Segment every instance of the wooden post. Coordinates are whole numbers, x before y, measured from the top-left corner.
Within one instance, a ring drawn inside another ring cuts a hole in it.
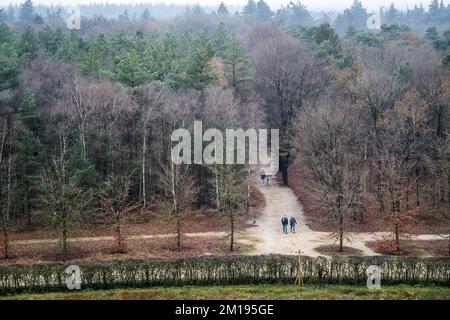
[[[304,252],[300,249],[298,252],[298,264],[297,273],[296,277],[295,284],[296,285],[300,287],[303,286],[303,277],[301,269],[301,256],[303,253]]]

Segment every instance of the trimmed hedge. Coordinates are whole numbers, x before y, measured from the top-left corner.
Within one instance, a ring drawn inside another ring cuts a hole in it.
[[[268,256],[236,256],[216,257],[212,256],[170,260],[130,260],[126,261],[69,263],[58,264],[14,265],[0,267],[0,294],[24,292],[67,291],[65,270],[71,264],[77,265],[81,268],[82,289],[104,289],[124,287],[176,286],[189,285],[222,285],[275,283],[286,284],[293,284],[297,273],[297,256],[266,255]],[[383,256],[365,257],[336,257],[332,258],[318,257],[302,257],[302,270],[304,283],[321,284],[346,284],[365,285],[367,279],[366,270],[369,265],[376,265],[382,268],[382,285],[391,284],[421,284],[450,285],[450,258],[387,257]]]

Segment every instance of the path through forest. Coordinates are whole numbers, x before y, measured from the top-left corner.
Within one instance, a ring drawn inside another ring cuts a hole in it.
[[[277,181],[273,181],[272,185],[268,187],[259,184],[258,188],[265,197],[266,205],[262,213],[256,220],[256,227],[248,229],[247,234],[256,243],[254,244],[255,250],[250,254],[296,254],[300,248],[306,256],[317,256],[321,254],[313,249],[319,246],[333,244],[333,240],[330,236],[330,232],[319,232],[311,230],[307,225],[305,216],[302,208],[292,190],[288,187],[280,186]],[[370,233],[366,232],[358,233],[354,232],[350,234],[351,243],[344,242],[344,246],[349,246],[360,250],[366,255],[377,255],[377,253],[370,248],[366,246],[366,242],[380,239],[386,233],[380,232],[374,232]],[[296,234],[282,234],[281,218],[284,213],[289,217],[295,215],[299,223]],[[436,235],[420,235],[412,238],[419,240],[426,240],[443,239]]]

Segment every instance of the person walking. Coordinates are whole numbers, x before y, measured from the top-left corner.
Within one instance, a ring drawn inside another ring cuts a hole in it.
[[[287,216],[285,215],[284,215],[281,220],[282,225],[283,233],[288,234],[288,227],[289,221]]]
[[[266,178],[267,177],[265,173],[262,173],[261,176],[262,184],[264,187]]]
[[[296,231],[297,220],[296,220],[295,216],[292,216],[290,219],[290,231],[293,233],[297,232]]]

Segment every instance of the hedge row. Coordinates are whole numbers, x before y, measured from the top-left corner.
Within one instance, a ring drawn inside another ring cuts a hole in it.
[[[267,255],[269,256],[254,256],[200,257],[172,260],[136,260],[105,262],[92,262],[57,264],[13,265],[0,267],[0,294],[16,293],[20,292],[67,291],[65,270],[69,265],[76,264],[81,268],[82,289],[104,289],[122,287],[138,287],[161,286],[253,284],[269,283],[293,284],[297,273],[298,265],[296,256]],[[346,284],[365,285],[367,279],[366,270],[369,265],[376,265],[382,268],[382,284],[425,284],[450,285],[450,259],[442,258],[391,257],[376,256],[374,257],[341,257],[337,258],[311,257],[302,257],[301,267],[304,283],[331,284]]]

